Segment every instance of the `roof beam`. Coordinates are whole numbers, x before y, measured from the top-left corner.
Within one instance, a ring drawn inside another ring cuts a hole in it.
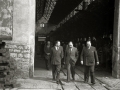
[[[65,17],[56,27],[55,29],[59,28],[60,26],[66,22],[71,18],[78,13],[78,11],[86,10],[88,5],[92,3],[92,2],[96,0],[83,0],[78,6]]]
[[[46,20],[47,23],[51,15],[56,4],[56,0],[46,0],[46,3],[43,16]]]

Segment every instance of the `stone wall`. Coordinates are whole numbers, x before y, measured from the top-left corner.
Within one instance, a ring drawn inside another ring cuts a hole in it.
[[[33,77],[34,67],[34,55],[35,39],[35,0],[14,0],[13,7],[14,7],[13,14],[13,35],[12,40],[8,41],[9,40],[4,40],[6,43],[6,48],[8,48],[9,49],[11,58],[14,58],[16,60],[17,68],[16,77],[19,78],[26,78]]]
[[[22,78],[20,77],[24,78],[28,78],[29,76],[29,68],[30,54],[31,54],[30,51],[30,46],[28,45],[22,45],[16,44],[18,45],[14,44],[10,44],[8,42],[5,48],[8,48],[10,52],[10,57],[13,57],[16,61],[17,66],[16,77],[18,78]]]

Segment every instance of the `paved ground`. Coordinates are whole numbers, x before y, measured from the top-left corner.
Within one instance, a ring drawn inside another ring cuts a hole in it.
[[[33,89],[42,90],[108,90],[97,81],[96,85],[92,85],[89,83],[87,84],[83,82],[83,73],[78,70],[76,70],[76,74],[75,77],[76,81],[74,82],[72,81],[68,83],[66,82],[66,78],[67,78],[64,73],[61,72],[61,81],[64,85],[59,84],[61,85],[56,84],[56,82],[54,81],[52,81],[52,75],[51,70],[47,71],[49,70],[41,69],[39,69],[35,71],[36,76],[32,79],[19,79],[18,82],[19,82],[21,86],[18,88],[21,90],[26,89],[24,90],[28,89],[26,90],[30,89],[28,90],[32,89],[33,90]],[[63,71],[66,73],[66,70]]]
[[[120,90],[120,79],[115,79],[117,78],[112,77],[112,73],[108,72],[104,70],[97,70],[95,71],[96,79],[96,80],[100,82],[101,84],[102,85],[108,89],[111,90]],[[77,66],[79,67],[75,67],[82,72],[84,71],[83,68],[83,66]]]
[[[61,76],[61,81],[63,84],[64,85],[60,84],[56,84],[56,82],[52,80],[52,74],[51,70],[47,70],[45,69],[45,65],[43,61],[41,61],[37,60],[36,63],[37,63],[35,69],[35,74],[34,72],[35,77],[31,79],[20,79],[19,78],[18,83],[20,86],[13,89],[4,89],[7,90],[120,90],[120,79],[116,79],[112,77],[111,76],[108,72],[108,74],[100,72],[96,72],[96,83],[95,85],[91,85],[91,83],[87,83],[89,84],[83,82],[83,67],[76,67],[76,71],[75,80],[76,78],[75,82],[72,81],[68,83],[67,81],[66,83],[66,77],[67,79],[66,73],[66,69],[64,69],[60,76]]]
[[[31,79],[20,79],[18,80],[18,84],[20,84],[20,87],[18,87],[15,89],[12,90],[108,90],[98,81],[97,80],[95,85],[91,85],[91,83],[87,83],[89,84],[83,82],[83,73],[78,69],[76,69],[75,82],[72,81],[68,83],[66,80],[67,78],[66,74],[66,70],[64,68],[63,72],[60,73],[61,79],[61,83],[62,81],[63,85],[61,84],[57,85],[59,84],[56,84],[56,82],[52,80],[52,74],[51,70],[46,70],[44,64],[44,62],[42,61],[38,63],[42,63],[41,64],[37,66],[41,66],[35,69],[35,77]]]

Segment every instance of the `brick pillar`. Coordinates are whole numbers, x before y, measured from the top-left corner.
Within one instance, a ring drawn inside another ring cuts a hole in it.
[[[112,64],[112,76],[118,78],[120,78],[120,7],[119,9],[120,5],[120,0],[115,0],[115,4],[114,19],[114,24],[113,39],[113,49]]]

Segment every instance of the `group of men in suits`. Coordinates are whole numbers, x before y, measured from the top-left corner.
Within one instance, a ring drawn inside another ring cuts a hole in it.
[[[60,41],[56,41],[54,46],[52,48],[51,46],[50,52],[48,49],[48,53],[49,53],[48,55],[46,54],[48,56],[49,56],[49,60],[51,60],[52,68],[52,72],[53,80],[56,80],[57,84],[61,83],[60,82],[60,75],[61,65],[61,61],[64,57],[64,61],[67,67],[67,80],[69,83],[71,79],[70,78],[70,74],[71,72],[72,80],[75,81],[75,66],[76,62],[78,59],[78,52],[77,48],[73,46],[73,42],[71,40],[68,44],[65,50],[65,51],[64,53],[63,48],[64,47],[60,46]],[[95,77],[94,73],[95,61],[97,61],[97,66],[99,63],[96,49],[94,49],[96,48],[91,46],[91,42],[89,41],[86,42],[86,47],[84,47],[82,51],[80,56],[81,58],[80,57],[81,65],[82,63],[85,67],[84,76],[84,81],[87,83],[89,79],[89,73],[90,71],[91,79],[91,83],[94,84],[95,84]],[[43,49],[46,51],[45,53],[47,53],[47,51],[46,49],[48,48]],[[46,63],[46,66],[48,69],[47,65]],[[47,58],[46,59],[47,61]]]

